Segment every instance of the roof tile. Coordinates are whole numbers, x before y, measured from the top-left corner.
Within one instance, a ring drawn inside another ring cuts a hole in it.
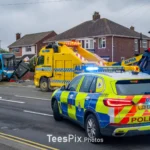
[[[30,45],[28,46],[35,44],[39,41],[41,40],[46,36],[53,32],[54,31],[49,31],[47,32],[38,33],[32,34],[28,34],[24,36],[20,39],[16,41],[9,46],[9,48],[14,47],[26,46]]]
[[[90,37],[97,36],[108,35],[112,35],[128,37],[132,37],[136,38],[140,37],[140,33],[139,33],[121,25],[114,22],[105,18],[101,18],[103,19],[99,19],[95,21],[92,20],[88,21],[87,21],[76,26],[58,35],[47,40],[46,42],[53,41],[66,40],[76,38]],[[145,35],[143,35],[143,38],[148,38],[149,40],[149,37]]]

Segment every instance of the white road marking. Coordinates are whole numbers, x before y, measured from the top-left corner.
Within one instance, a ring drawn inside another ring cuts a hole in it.
[[[26,110],[24,110],[25,113],[29,113],[39,115],[46,116],[53,117],[53,115],[43,113],[37,112]]]
[[[0,98],[0,101],[10,102],[13,103],[23,104],[26,103],[21,101],[9,100]]]
[[[40,98],[38,97],[31,97],[25,96],[15,95],[15,97],[18,97],[30,99],[35,99],[48,101],[51,99]]]

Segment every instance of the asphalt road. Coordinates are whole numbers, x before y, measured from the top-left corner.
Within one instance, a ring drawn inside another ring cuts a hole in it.
[[[139,150],[137,149],[150,150],[150,136],[140,136],[124,138],[108,138],[102,143],[97,144],[93,144],[86,142],[80,142],[78,143],[74,141],[67,142],[49,141],[48,135],[52,135],[56,137],[62,136],[60,137],[71,136],[80,137],[84,138],[85,136],[84,130],[79,126],[67,120],[64,120],[60,122],[56,122],[53,118],[53,116],[50,104],[50,99],[51,93],[44,93],[35,88],[25,87],[11,87],[2,85],[4,86],[0,86],[0,137],[3,133],[24,139],[38,143],[42,144],[47,146],[46,150],[47,149],[75,150],[92,150],[90,149],[97,150],[114,150],[118,149],[127,150]]]

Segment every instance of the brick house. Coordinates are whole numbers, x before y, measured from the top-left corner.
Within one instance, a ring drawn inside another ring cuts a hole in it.
[[[143,51],[149,47],[150,47],[150,38],[147,36],[142,34],[135,31],[133,25],[129,28],[125,27],[105,18],[101,18],[100,14],[97,12],[95,12],[92,20],[84,22],[56,36],[45,41],[45,43],[48,43],[54,41],[73,40],[77,40],[81,42],[83,47],[89,50],[90,51],[94,52],[103,58],[110,61],[119,61],[123,59],[126,59],[143,52]]]
[[[23,56],[28,56],[30,58],[31,56],[38,55],[39,52],[42,47],[46,45],[44,42],[46,40],[53,37],[53,36],[57,36],[56,35],[55,31],[48,31],[50,32],[45,32],[32,34],[28,34],[24,36],[21,39],[21,34],[19,33],[16,34],[16,41],[10,45],[8,47],[10,52],[13,52],[15,55],[17,59],[25,57]]]

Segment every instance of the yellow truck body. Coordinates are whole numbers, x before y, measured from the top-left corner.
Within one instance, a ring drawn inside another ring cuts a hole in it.
[[[39,54],[39,55],[35,69],[34,83],[36,87],[40,87],[42,91],[47,91],[52,88],[56,87],[60,87],[67,84],[78,74],[85,71],[83,70],[88,66],[90,67],[87,69],[91,69],[94,65],[95,70],[97,66],[101,67],[99,66],[105,67],[105,70],[109,68],[110,67],[106,68],[108,62],[104,60],[96,55],[81,47],[81,44],[77,42],[59,42],[56,44],[51,44],[47,46],[42,48]],[[133,70],[135,69],[129,66],[124,69],[127,70]]]

